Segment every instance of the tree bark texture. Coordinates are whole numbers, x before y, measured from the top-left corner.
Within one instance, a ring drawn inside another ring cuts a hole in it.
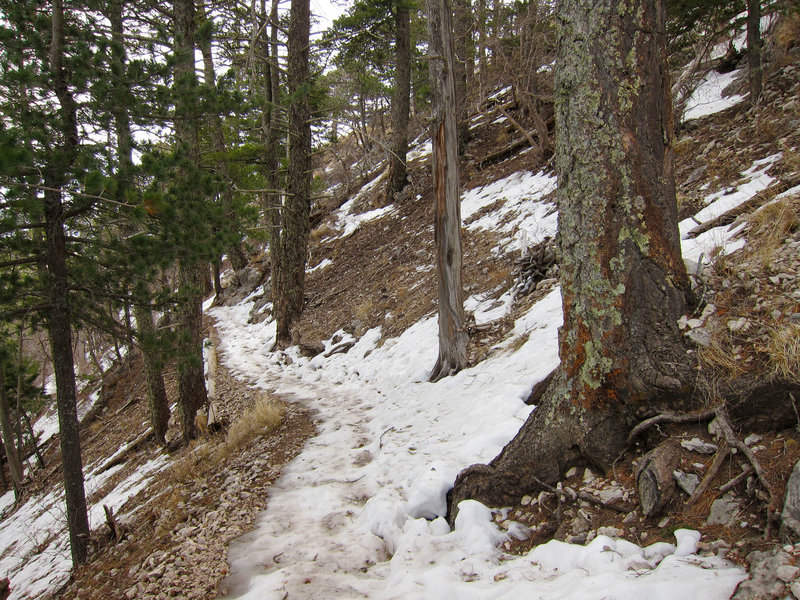
[[[560,271],[564,324],[559,333],[560,365],[540,403],[517,435],[488,466],[472,467],[458,476],[450,508],[467,497],[506,502],[536,489],[539,481],[554,483],[571,464],[581,463],[607,469],[625,446],[627,433],[641,407],[667,407],[685,399],[692,381],[691,357],[687,354],[676,323],[690,299],[690,287],[680,252],[670,140],[673,131],[667,70],[663,1],[625,0],[565,0],[558,5],[559,42],[555,72]]]
[[[394,5],[395,15],[395,54],[396,58],[394,91],[392,101],[392,133],[393,137],[389,157],[389,172],[386,191],[386,204],[393,203],[395,195],[403,190],[407,183],[406,159],[408,147],[408,129],[410,112],[411,70],[412,56],[410,10],[407,0],[396,0]]]
[[[148,398],[149,417],[154,436],[158,443],[165,444],[165,436],[168,428],[169,412],[169,405],[157,349],[155,345],[155,331],[151,310],[144,306],[136,304],[134,308],[139,334],[139,342],[144,366]]]
[[[85,562],[88,555],[89,526],[85,495],[77,411],[77,406],[70,308],[64,209],[60,190],[65,183],[67,170],[73,164],[78,144],[77,121],[77,107],[68,85],[63,65],[64,31],[64,0],[52,0],[52,17],[51,71],[54,91],[59,102],[58,121],[59,147],[51,155],[44,181],[49,189],[44,192],[44,201],[48,310],[47,326],[57,391],[56,395],[68,529],[73,566]]]
[[[461,225],[460,206],[458,154],[457,107],[455,96],[452,41],[451,12],[448,0],[427,0],[432,108],[433,168],[434,190],[434,227],[437,257],[439,336],[439,355],[429,379],[435,381],[456,373],[466,366],[467,335],[464,324],[462,273]]]
[[[299,318],[302,312],[307,248],[308,244],[311,185],[311,137],[309,96],[310,88],[309,56],[310,10],[309,0],[292,0],[291,4],[288,40],[288,61],[287,78],[290,101],[289,110],[289,133],[287,186],[282,218],[281,245],[282,249],[281,266],[282,276],[278,278],[276,304],[277,342],[280,347],[290,344],[290,328]]]
[[[205,264],[189,256],[180,258],[178,268],[178,281],[180,293],[178,312],[178,324],[181,344],[178,362],[178,404],[183,442],[188,443],[195,435],[194,418],[197,410],[205,404],[207,399],[205,384],[202,353],[202,304],[206,270]],[[175,52],[174,76],[175,82],[175,132],[176,142],[189,161],[195,165],[199,164],[199,150],[198,113],[193,86],[195,79],[194,51],[195,47],[195,9],[194,0],[176,0],[173,5],[174,17]],[[181,167],[179,174],[183,207],[186,214],[199,210],[199,199],[192,183],[187,169]]]
[[[4,367],[0,363],[0,431],[3,443],[6,449],[6,455],[10,474],[15,488],[19,488],[23,480],[23,472],[18,452],[15,443],[15,433],[11,418],[9,401],[6,386]],[[2,465],[0,465],[0,470],[2,470]]]
[[[472,8],[470,0],[453,0],[454,21],[453,60],[453,66],[459,153],[463,152],[469,139],[469,130],[467,97],[468,87],[468,65],[472,59],[474,51],[471,37],[473,22]]]
[[[761,58],[761,52],[762,42],[760,29],[761,13],[761,4],[760,0],[747,0],[747,8],[748,12],[747,21],[747,38],[749,70],[750,105],[755,105],[760,97],[762,91],[763,81]]]

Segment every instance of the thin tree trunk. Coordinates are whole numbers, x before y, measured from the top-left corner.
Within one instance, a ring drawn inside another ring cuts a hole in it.
[[[159,358],[156,346],[155,331],[151,310],[144,306],[136,304],[134,308],[139,334],[140,345],[144,366],[148,396],[148,403],[150,423],[156,441],[161,444],[165,444],[169,418],[169,406]]]
[[[471,45],[472,11],[470,0],[454,0],[454,29],[453,52],[454,56],[453,60],[454,90],[455,96],[459,154],[463,153],[469,138],[469,132],[467,94],[468,69],[466,64],[470,61]]]
[[[6,454],[5,449],[2,443],[0,443],[0,484],[2,487],[4,493],[8,491],[9,485],[8,481],[6,477],[5,472],[4,462],[6,462]]]
[[[227,159],[223,158],[217,163],[223,182],[222,200],[226,216],[224,221],[229,242],[228,247],[228,257],[234,270],[238,272],[247,266],[248,260],[242,244],[238,238],[236,225],[237,221],[233,191],[233,179]],[[210,87],[216,87],[216,80],[213,56],[211,49],[211,35],[201,38],[199,45],[203,59],[205,84]],[[221,119],[218,113],[212,111],[209,116],[211,141],[214,152],[221,156],[227,152],[227,148]]]
[[[760,30],[761,12],[761,4],[760,0],[747,0],[747,7],[748,11],[747,22],[747,36],[748,52],[749,72],[750,104],[754,106],[759,100],[762,90],[763,82],[761,58],[761,52],[762,42]]]
[[[23,481],[23,469],[16,448],[14,441],[14,431],[11,418],[5,377],[4,366],[0,363],[0,425],[3,443],[6,449],[6,455],[8,462],[10,474],[15,488],[20,488]]]
[[[290,329],[302,314],[305,274],[306,256],[308,243],[311,183],[311,137],[309,95],[310,87],[309,55],[310,9],[309,0],[292,0],[288,41],[288,65],[287,78],[290,101],[289,112],[289,160],[285,201],[282,218],[282,250],[281,265],[282,275],[277,282],[276,299],[277,343],[280,348],[290,344]]]
[[[496,506],[540,489],[540,482],[553,483],[571,466],[583,462],[607,470],[625,446],[627,434],[640,408],[681,408],[680,403],[689,402],[693,380],[692,361],[676,324],[690,299],[690,289],[680,250],[671,149],[673,129],[666,58],[664,3],[641,0],[564,0],[557,8],[560,27],[555,78],[560,271],[564,324],[559,333],[560,365],[536,409],[515,437],[489,465],[472,466],[459,475],[450,499],[451,517],[459,501],[471,497]]]
[[[395,13],[395,52],[396,58],[394,91],[392,101],[392,122],[393,138],[389,156],[389,172],[386,191],[386,204],[392,203],[396,194],[402,191],[407,183],[406,160],[408,145],[408,129],[410,109],[411,75],[411,35],[410,12],[407,0],[396,0],[394,7]]]
[[[66,239],[64,225],[64,210],[60,191],[66,179],[66,171],[73,163],[78,145],[77,108],[67,83],[63,66],[64,30],[64,0],[52,0],[52,38],[50,67],[53,77],[53,87],[59,103],[61,146],[53,156],[44,180],[49,190],[44,192],[44,205],[47,277],[49,309],[47,323],[57,391],[56,395],[67,518],[72,559],[74,567],[86,561],[88,555],[89,526],[85,495],[77,412],[77,405],[69,296]]]
[[[433,169],[434,187],[434,228],[437,253],[439,334],[439,356],[429,378],[432,382],[453,374],[467,365],[466,351],[468,339],[464,324],[462,272],[461,228],[458,159],[458,140],[452,45],[449,3],[445,0],[427,0],[432,108]]]

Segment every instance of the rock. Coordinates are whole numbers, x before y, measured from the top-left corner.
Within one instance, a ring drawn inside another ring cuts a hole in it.
[[[673,472],[673,476],[681,489],[691,496],[701,481],[696,474],[688,474],[677,470]]]
[[[624,532],[620,528],[605,526],[607,527],[601,527],[597,529],[597,535],[602,535],[613,538],[622,538]]]
[[[754,433],[749,435],[744,439],[744,443],[748,446],[752,446],[756,444],[762,440],[763,436]]]
[[[731,600],[761,600],[783,598],[786,593],[786,584],[776,576],[777,571],[780,566],[789,562],[789,555],[780,549],[770,552],[753,552],[747,557],[750,565],[748,578],[739,584]]]
[[[530,505],[532,500],[531,496],[527,495],[524,495],[519,503],[523,506],[527,506]]]
[[[704,441],[696,437],[689,440],[681,440],[681,446],[685,449],[694,452],[705,454],[714,454],[717,450],[717,446],[713,444]]]
[[[732,494],[728,493],[714,501],[711,506],[710,513],[705,525],[720,525],[727,526],[731,525],[739,510],[740,506],[739,501],[734,498]]]
[[[611,487],[599,491],[599,497],[602,502],[606,505],[611,504],[618,500],[622,500],[624,496],[624,492],[621,488]]]
[[[789,564],[785,564],[780,566],[776,569],[776,576],[781,580],[787,583],[789,583],[797,579],[800,574],[800,568]]]
[[[783,508],[781,515],[781,525],[780,532],[782,538],[787,538],[795,541],[800,539],[800,461],[798,461],[794,467],[787,483],[786,492]]]

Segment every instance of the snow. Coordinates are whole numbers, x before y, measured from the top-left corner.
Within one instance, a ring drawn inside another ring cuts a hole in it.
[[[745,99],[747,95],[734,95],[723,98],[723,91],[735,80],[742,75],[742,69],[723,74],[710,70],[691,95],[684,111],[683,120],[686,121],[707,116],[722,111],[739,103]]]
[[[7,514],[13,503],[13,491],[0,497],[0,512],[3,516],[0,522],[0,573],[12,580],[12,593],[8,600],[37,599],[62,586],[69,579],[72,566],[66,527],[64,492],[60,487],[54,491],[29,497],[24,502],[12,515]],[[98,528],[105,520],[103,505],[109,506],[118,517],[124,515],[121,509],[127,500],[146,487],[153,475],[168,464],[168,457],[159,454],[121,481],[101,499],[89,506],[90,529]],[[85,487],[87,498],[102,488],[123,466],[118,465],[101,473],[97,471],[109,460],[102,460],[86,468]]]
[[[740,569],[719,559],[695,557],[697,532],[676,533],[677,546],[664,544],[641,548],[632,543],[600,536],[586,547],[551,542],[522,557],[505,556],[500,548],[509,535],[495,526],[490,509],[475,501],[463,502],[453,532],[444,520],[446,495],[457,473],[468,464],[489,461],[517,431],[532,409],[523,403],[531,388],[557,365],[557,330],[561,323],[561,293],[556,289],[517,320],[510,338],[497,346],[490,359],[432,385],[426,378],[436,358],[438,329],[435,316],[422,319],[397,338],[382,341],[379,328],[366,332],[348,353],[307,359],[291,351],[291,365],[262,350],[274,340],[274,324],[248,325],[249,306],[213,308],[221,340],[221,360],[256,386],[275,389],[314,409],[319,431],[273,486],[269,506],[261,516],[254,531],[233,542],[230,549],[231,575],[225,583],[231,598],[262,599],[290,597],[456,598],[671,598],[676,587],[687,593],[702,585],[710,599],[727,598],[744,575]],[[472,296],[466,304],[484,322],[507,314],[511,302],[507,294],[498,299]],[[522,525],[510,530],[522,533]]]
[[[755,161],[753,165],[741,174],[741,182],[733,191],[726,189],[710,194],[703,200],[706,206],[695,215],[680,222],[679,229],[682,240],[683,257],[699,264],[702,256],[707,263],[717,250],[730,253],[744,246],[744,240],[736,240],[736,236],[744,229],[744,224],[740,224],[735,227],[723,226],[713,228],[693,238],[687,236],[696,227],[717,217],[749,200],[757,194],[768,188],[776,179],[766,173],[782,156],[780,152]]]
[[[461,215],[467,229],[475,231],[480,230],[493,231],[505,235],[500,242],[500,249],[507,249],[518,238],[526,242],[519,241],[519,245],[527,244],[527,239],[541,241],[545,236],[554,236],[557,229],[557,216],[554,204],[541,200],[556,189],[556,177],[542,172],[536,173],[521,171],[484,186],[475,188],[463,193],[461,199]],[[478,217],[477,213],[501,201],[501,206],[490,213]]]

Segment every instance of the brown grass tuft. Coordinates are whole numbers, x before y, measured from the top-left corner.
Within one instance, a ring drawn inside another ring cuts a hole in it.
[[[746,248],[746,254],[755,258],[765,269],[770,264],[775,253],[789,235],[796,230],[800,222],[798,218],[798,206],[800,202],[788,198],[766,205],[754,213],[748,220],[751,230]]]
[[[285,408],[275,402],[265,393],[258,399],[253,407],[247,411],[230,427],[224,444],[228,453],[242,446],[257,436],[273,431],[279,427],[285,414]]]
[[[209,438],[194,440],[190,443],[186,456],[174,462],[169,469],[169,476],[172,481],[177,483],[189,481],[216,472],[220,463],[232,453],[258,436],[275,430],[281,425],[285,412],[285,408],[271,399],[265,392],[253,406],[231,425],[224,440]]]
[[[800,325],[790,324],[774,328],[771,332],[769,341],[765,349],[769,355],[770,364],[773,373],[789,381],[800,382]]]

